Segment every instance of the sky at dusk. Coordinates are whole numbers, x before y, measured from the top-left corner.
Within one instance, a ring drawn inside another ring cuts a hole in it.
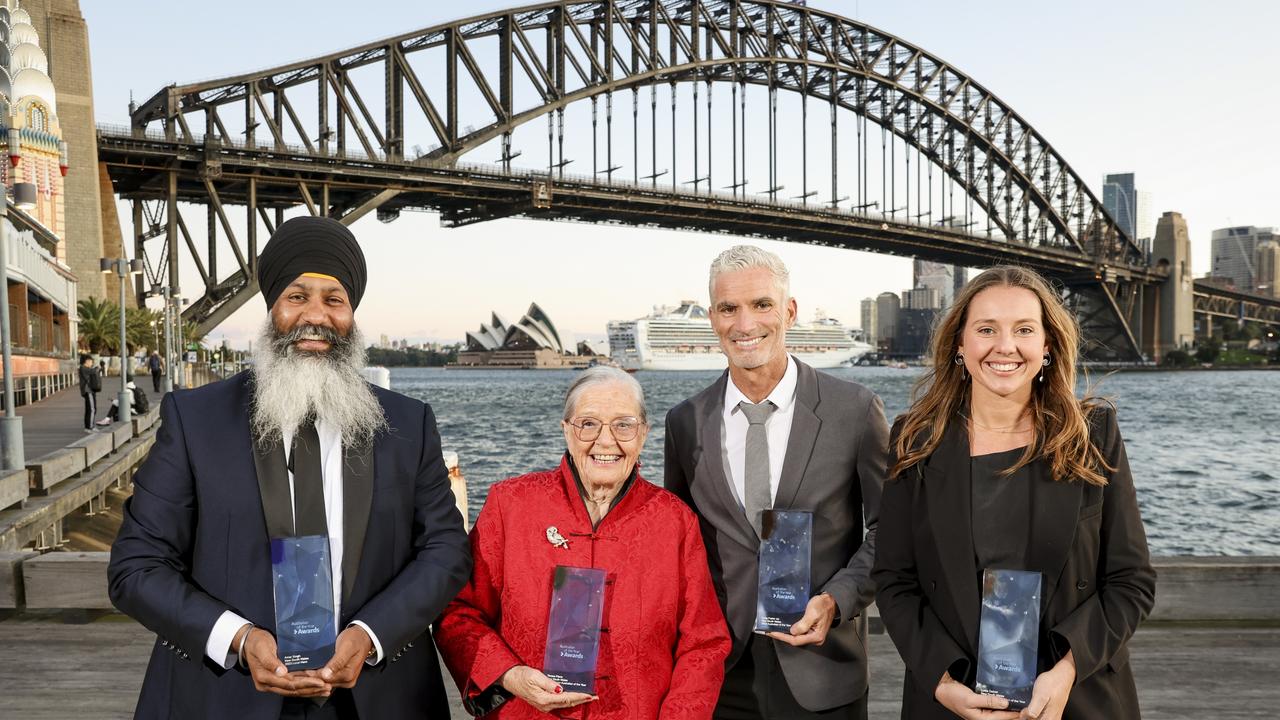
[[[1274,74],[1280,65],[1280,3],[1173,1],[1034,3],[1005,1],[810,0],[809,6],[855,18],[925,49],[993,91],[1039,131],[1101,198],[1104,173],[1135,172],[1139,189],[1151,193],[1155,214],[1172,210],[1186,217],[1193,243],[1193,267],[1198,276],[1210,270],[1210,232],[1231,225],[1279,226],[1280,98]],[[524,220],[498,220],[459,229],[443,229],[431,213],[405,213],[389,225],[366,216],[352,226],[369,259],[369,288],[356,317],[367,336],[455,341],[496,311],[514,321],[536,300],[563,330],[580,337],[602,337],[607,320],[638,318],[656,305],[706,297],[706,268],[717,253],[740,240],[728,236]],[[174,3],[169,0],[81,0],[91,42],[95,113],[100,122],[127,124],[130,95],[141,102],[166,85],[239,74],[330,53],[389,36],[517,4],[492,0],[455,3],[379,0]],[[910,261],[906,258],[758,240],[788,263],[802,321],[820,310],[856,327],[860,299],[910,287]],[[263,303],[255,298],[209,336],[242,347],[261,323]],[[184,270],[183,293],[193,297],[201,292],[194,271]],[[123,236],[133,236],[122,205]]]

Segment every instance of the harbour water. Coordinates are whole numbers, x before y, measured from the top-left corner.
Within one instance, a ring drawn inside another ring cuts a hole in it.
[[[1131,372],[1091,376],[1096,392],[1115,400],[1152,552],[1159,555],[1280,555],[1280,455],[1273,440],[1280,429],[1280,374],[1264,371],[1199,371],[1195,372]],[[490,485],[504,478],[556,465],[565,447],[560,425],[564,391],[575,375],[572,371],[455,371],[413,368],[392,370],[392,388],[430,403],[438,418],[445,448],[458,452],[467,484],[473,521]],[[642,476],[662,484],[663,418],[670,407],[706,387],[719,375],[715,372],[640,372],[635,376],[645,388],[651,431],[642,455]],[[868,386],[883,398],[889,420],[906,409],[920,369],[862,367],[828,371]]]

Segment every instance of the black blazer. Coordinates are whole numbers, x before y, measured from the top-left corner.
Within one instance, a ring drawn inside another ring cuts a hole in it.
[[[881,400],[866,387],[822,373],[799,361],[794,414],[774,508],[813,511],[812,592],[828,592],[838,605],[837,619],[824,644],[796,647],[773,641],[787,685],[801,706],[814,712],[852,703],[866,693],[868,680],[865,609],[875,595],[870,573],[874,554],[881,488],[885,474],[887,426]],[[725,391],[729,377],[726,371],[712,386],[673,408],[666,417],[664,486],[685,501],[698,515],[716,592],[726,616],[733,644],[726,666],[732,668],[741,657],[754,625],[758,588],[758,538],[736,498],[724,463],[721,437]]]
[[[164,397],[156,443],[136,475],[134,493],[124,506],[124,521],[113,547],[108,574],[110,595],[115,606],[158,634],[137,706],[137,718],[225,718],[275,720],[281,713],[281,697],[256,691],[248,674],[237,666],[226,671],[205,657],[205,646],[214,623],[228,609],[271,631],[275,624],[268,540],[249,427],[251,390],[248,372],[225,381]],[[378,636],[387,659],[373,667],[365,667],[352,693],[361,717],[448,718],[448,707],[429,626],[469,577],[471,566],[467,535],[450,489],[433,412],[421,402],[374,387],[392,430],[376,437],[369,462],[358,456],[347,456],[344,471],[344,582],[341,627],[359,618]]]
[[[1032,519],[1026,569],[1043,572],[1039,672],[1051,668],[1070,648],[1078,673],[1063,718],[1140,718],[1139,707],[1125,643],[1153,607],[1155,581],[1132,479],[1113,407],[1104,406],[1091,414],[1091,439],[1114,468],[1104,488],[1081,481],[1054,482],[1046,460],[1030,464]],[[978,643],[980,592],[971,525],[971,490],[969,440],[962,421],[951,423],[938,449],[927,459],[885,483],[874,577],[880,614],[906,666],[902,718],[952,720],[956,717],[934,699],[934,691],[945,670],[972,687]],[[901,427],[898,421],[892,430],[890,468],[896,460],[892,449]]]

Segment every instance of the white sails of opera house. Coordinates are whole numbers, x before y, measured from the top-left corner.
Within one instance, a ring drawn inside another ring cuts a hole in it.
[[[629,321],[612,321],[607,324],[611,357],[626,369],[663,370],[711,370],[727,368],[727,362],[711,325],[707,310],[693,301],[684,301],[677,307],[657,308],[647,317]],[[854,361],[872,349],[870,345],[853,339],[848,328],[831,318],[822,318],[809,323],[798,323],[786,331],[786,345],[789,352],[803,362],[815,368],[833,368]]]

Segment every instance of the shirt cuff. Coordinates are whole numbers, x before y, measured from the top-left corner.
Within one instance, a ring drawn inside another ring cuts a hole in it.
[[[224,669],[230,669],[235,663],[237,658],[231,651],[231,645],[239,629],[251,622],[229,610],[223,612],[215,623],[206,643],[206,655]]]
[[[382,661],[383,657],[383,652],[382,647],[376,635],[367,624],[359,620],[353,620],[349,626],[358,626],[364,630],[371,640],[375,651],[374,655],[365,661],[367,665],[372,666],[376,665]]]

